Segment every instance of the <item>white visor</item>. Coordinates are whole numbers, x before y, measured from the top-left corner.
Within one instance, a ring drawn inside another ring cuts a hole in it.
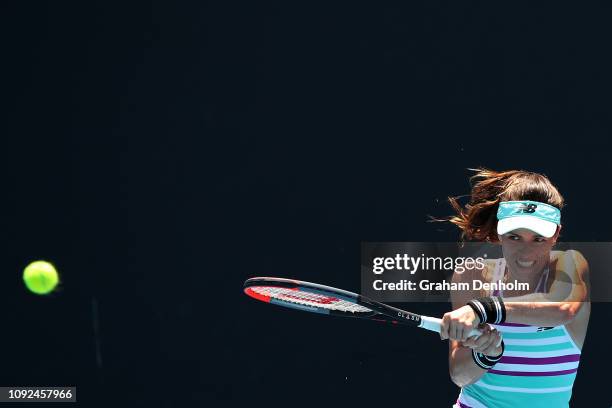
[[[523,216],[515,216],[502,219],[498,221],[497,228],[497,234],[502,235],[514,230],[523,228],[528,229],[546,238],[551,238],[556,233],[557,225],[553,222],[545,220],[529,215]]]

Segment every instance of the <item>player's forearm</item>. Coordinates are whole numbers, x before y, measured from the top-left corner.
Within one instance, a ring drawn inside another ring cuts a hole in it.
[[[585,292],[576,290],[573,295],[562,301],[551,301],[550,294],[534,293],[527,295],[508,298],[503,299],[506,307],[506,322],[528,324],[536,326],[557,326],[571,322],[574,318],[582,306],[585,300]]]
[[[504,299],[506,311],[506,322],[534,325],[537,326],[556,326],[566,324],[572,321],[577,314],[584,302],[584,299],[573,301],[550,301],[550,298],[545,294],[537,293],[523,296]]]
[[[450,355],[449,368],[451,379],[457,386],[462,387],[474,383],[480,379],[487,371],[479,367],[474,363],[472,355],[472,349],[460,346],[455,346]]]

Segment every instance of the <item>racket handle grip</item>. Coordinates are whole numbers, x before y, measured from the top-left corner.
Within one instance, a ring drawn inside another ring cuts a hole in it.
[[[440,333],[441,329],[441,319],[427,316],[421,316],[421,322],[419,326],[421,328],[439,333]],[[477,337],[483,333],[477,329],[473,329],[468,337],[476,336]]]

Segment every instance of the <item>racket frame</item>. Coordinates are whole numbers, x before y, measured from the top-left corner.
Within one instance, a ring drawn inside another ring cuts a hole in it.
[[[265,302],[302,310],[327,314],[335,316],[352,317],[376,320],[383,320],[387,322],[407,325],[415,327],[420,327],[439,332],[439,322],[436,329],[428,327],[432,325],[436,326],[435,321],[440,319],[429,318],[397,308],[370,299],[362,295],[336,288],[319,284],[291,279],[268,277],[255,277],[247,280],[244,284],[244,292],[249,296]],[[337,298],[368,308],[372,312],[346,312],[292,304],[291,302],[274,299],[254,292],[252,288],[258,286],[287,288]]]

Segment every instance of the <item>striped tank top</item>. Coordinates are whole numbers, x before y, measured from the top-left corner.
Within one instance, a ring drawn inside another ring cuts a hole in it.
[[[492,325],[502,333],[505,345],[504,355],[498,363],[484,374],[476,383],[463,387],[456,406],[463,408],[509,408],[522,407],[535,408],[568,407],[580,359],[581,351],[574,342],[565,326],[547,327],[539,327],[521,324],[506,323],[499,325]],[[492,281],[503,281],[506,263],[504,257],[496,261]],[[546,291],[549,272],[546,268],[534,292],[542,292]],[[504,296],[501,292],[495,291],[493,295]]]

